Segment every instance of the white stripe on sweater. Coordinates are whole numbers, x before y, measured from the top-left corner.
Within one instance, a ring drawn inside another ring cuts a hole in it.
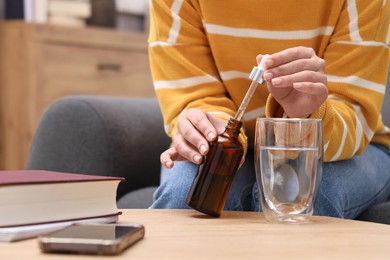
[[[355,112],[357,116],[357,121],[360,122],[363,132],[365,136],[368,140],[371,140],[375,133],[369,126],[365,117],[364,116],[360,106],[356,105],[353,105]]]
[[[225,81],[240,78],[244,78],[249,80],[249,73],[247,73],[239,71],[223,71],[225,72],[221,72],[220,75],[221,79]]]
[[[327,78],[328,82],[339,83],[343,83],[353,85],[362,88],[377,92],[377,93],[384,94],[385,92],[385,85],[366,80],[362,78],[355,76],[342,77],[333,75],[327,75]]]
[[[340,156],[344,148],[345,143],[348,131],[348,128],[346,123],[340,114],[336,111],[335,110],[335,115],[337,115],[342,122],[343,124],[343,130],[341,142],[340,142],[338,151],[336,153],[331,159],[330,161],[336,161]]]
[[[172,43],[176,43],[180,31],[181,25],[180,17],[178,15],[183,3],[183,0],[175,0],[172,5],[171,10],[171,14],[173,18],[173,22],[169,34],[168,42]]]
[[[155,47],[168,47],[181,45],[182,44],[177,44],[168,42],[160,41],[154,41],[156,42],[151,42],[147,45],[150,45],[148,46],[152,48]]]
[[[261,30],[255,29],[242,28],[230,27],[220,25],[210,24],[205,24],[206,29],[207,33],[237,37],[262,38],[268,39],[283,40],[310,39],[322,35],[330,35],[333,33],[334,27],[320,27],[315,29],[309,30],[282,31]]]
[[[161,81],[155,81],[153,82],[155,90],[162,89],[179,89],[193,87],[202,84],[214,82],[218,82],[219,81],[217,78],[210,75],[206,75],[204,76],[199,76],[181,79],[177,80]]]
[[[261,107],[250,111],[245,112],[243,116],[244,121],[249,121],[255,119],[259,117],[264,117],[265,113],[265,107]]]
[[[375,41],[362,41],[358,42],[350,41],[339,41],[335,42],[335,43],[347,45],[367,46],[372,47],[384,47],[388,49],[389,47],[386,43]]]
[[[390,133],[390,128],[386,126],[383,127],[385,128],[381,131],[377,133],[381,134],[386,134]]]
[[[360,146],[363,134],[363,125],[362,127],[363,122],[366,123],[366,121],[364,117],[360,118],[360,116],[362,116],[360,109],[360,106],[354,106],[356,115],[356,119],[355,136],[355,146],[353,152],[353,154],[356,154]],[[359,108],[359,112],[358,110]]]
[[[329,145],[329,142],[325,144],[324,147],[324,152],[325,154],[327,150]]]
[[[355,0],[348,0],[347,3],[347,8],[349,16],[349,23],[350,37],[352,41],[362,41],[362,39],[359,32],[358,19],[358,13],[356,4]]]
[[[371,139],[375,133],[374,132],[369,126],[365,117],[363,113],[362,112],[361,106],[357,105],[353,105],[354,111],[355,109],[356,119],[356,130],[355,128],[356,134],[356,142],[355,146],[354,153],[359,149],[360,143],[362,137],[362,133],[364,133],[364,135],[368,140],[372,140]],[[345,102],[349,102],[348,101],[339,97],[337,97],[333,95],[329,95],[328,98],[331,99],[336,100],[340,100]]]
[[[224,118],[228,119],[232,117],[233,116],[229,114],[224,112],[218,111],[208,111],[210,112],[206,112],[211,115],[218,116],[218,115],[223,117]]]

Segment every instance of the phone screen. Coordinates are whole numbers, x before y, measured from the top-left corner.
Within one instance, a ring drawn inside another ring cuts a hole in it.
[[[143,225],[133,225],[101,224],[97,225],[91,224],[93,225],[74,225],[47,235],[44,235],[39,238],[39,245],[44,252],[58,252],[79,253],[102,254],[118,254],[126,248],[143,238],[145,233]]]
[[[68,228],[59,231],[52,235],[52,237],[61,238],[70,238],[91,239],[114,240],[122,237],[137,230],[137,227],[128,226],[110,225],[104,225],[100,226],[94,225],[77,225],[75,226],[71,226]]]

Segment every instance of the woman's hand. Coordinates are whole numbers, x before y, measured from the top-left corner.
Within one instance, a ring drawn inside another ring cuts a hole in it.
[[[271,94],[283,108],[288,117],[304,118],[309,117],[313,112],[317,110],[326,99],[328,94],[327,83],[327,78],[324,72],[326,64],[325,61],[317,56],[313,49],[305,47],[294,47],[271,55],[265,62],[266,70],[262,76],[267,83],[268,88]],[[257,61],[260,62],[263,56],[258,54]]]
[[[177,131],[173,138],[173,146],[161,154],[160,159],[162,165],[167,168],[172,168],[174,164],[173,161],[182,161],[186,160],[191,161],[196,164],[201,164],[203,156],[207,154],[209,150],[209,142],[213,141],[216,137],[224,131],[227,121],[209,114],[199,109],[189,109],[184,115],[180,116],[177,122]]]

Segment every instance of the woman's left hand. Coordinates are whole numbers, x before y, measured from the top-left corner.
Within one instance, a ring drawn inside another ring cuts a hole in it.
[[[283,108],[288,117],[304,118],[308,117],[322,105],[328,97],[327,78],[325,74],[325,61],[317,56],[313,49],[305,47],[294,47],[271,55],[265,62],[266,70],[262,76],[267,83],[268,88],[271,94]],[[260,62],[263,56],[258,54],[257,61]]]

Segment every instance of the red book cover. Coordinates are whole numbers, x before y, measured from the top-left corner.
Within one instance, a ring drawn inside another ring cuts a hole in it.
[[[74,182],[98,181],[117,180],[124,180],[124,178],[118,177],[113,177],[90,175],[82,174],[78,174],[58,172],[39,170],[24,170],[20,171],[0,171],[0,186],[7,185],[37,184],[48,183]]]

